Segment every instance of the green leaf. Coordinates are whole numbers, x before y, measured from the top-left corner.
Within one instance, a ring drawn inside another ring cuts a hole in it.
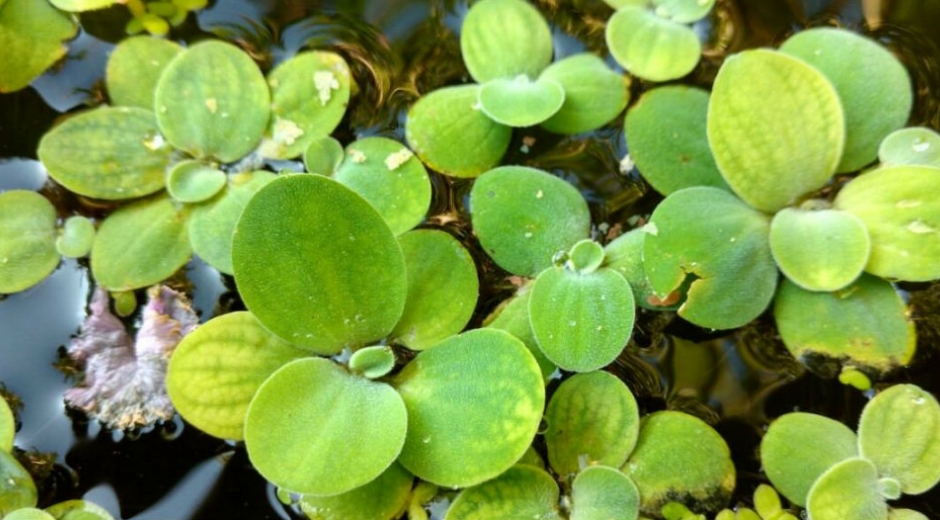
[[[512,132],[510,127],[498,124],[484,114],[478,105],[479,85],[463,85],[435,90],[418,100],[408,112],[406,127],[406,137],[409,145],[426,165],[442,173],[458,177],[475,177],[497,165],[508,148]]]
[[[602,264],[605,258],[604,248],[598,243],[590,239],[584,239],[574,244],[568,254],[568,258],[565,264],[565,268],[580,274],[590,274],[596,271]]]
[[[407,292],[406,268],[400,246],[380,215],[361,197],[332,179],[314,175],[291,175],[281,177],[267,184],[252,197],[239,218],[233,242],[233,262],[236,282],[243,301],[265,327],[288,341],[322,354],[337,353],[345,346],[363,345],[390,334],[402,313]]]
[[[67,48],[63,42],[72,38],[77,33],[77,26],[66,13],[61,13],[45,1],[27,0],[6,0],[0,4],[0,49],[4,50],[4,63],[0,73],[0,93],[12,92],[24,88],[66,54]]]
[[[883,372],[908,363],[913,356],[916,345],[916,335],[904,302],[888,282],[869,275],[864,275],[847,287],[833,293],[805,291],[786,279],[780,286],[774,302],[774,315],[781,338],[794,357],[801,358],[819,354],[836,359],[847,358],[855,363]]]
[[[167,176],[167,191],[176,201],[187,203],[196,203],[208,200],[224,188],[227,182],[227,177],[224,172],[207,164],[194,160],[185,160],[178,163],[171,168]]]
[[[555,371],[556,367],[545,355],[539,347],[531,327],[528,307],[531,293],[531,286],[524,286],[518,290],[514,296],[500,304],[496,311],[485,320],[485,326],[506,331],[522,341],[538,363],[544,379],[547,381]]]
[[[376,379],[384,376],[390,372],[395,366],[395,355],[390,346],[373,346],[362,348],[353,353],[350,358],[348,364],[350,371],[370,379]]]
[[[512,78],[495,78],[486,82],[479,91],[479,101],[482,111],[490,118],[498,123],[514,127],[529,127],[547,120],[562,107],[565,97],[565,91],[559,83],[550,79],[539,79],[532,82],[525,74]]]
[[[888,135],[881,143],[878,150],[878,157],[885,166],[896,165],[922,165],[940,168],[940,135],[932,129],[924,127],[911,127],[897,130]]]
[[[761,518],[765,518],[769,520],[773,519],[783,512],[781,501],[779,496],[774,488],[765,484],[760,484],[754,492],[754,505]]]
[[[779,268],[792,282],[809,291],[834,291],[844,288],[858,278],[868,261],[871,245],[865,226],[860,219],[844,211],[829,209],[810,211],[793,208],[784,208],[775,215],[771,223],[769,239],[772,253]]]
[[[682,77],[690,73],[698,63],[701,55],[701,45],[695,32],[689,27],[657,15],[644,7],[636,6],[626,6],[617,10],[608,21],[605,32],[607,45],[615,60],[629,72],[638,77],[651,81],[666,81]]]
[[[845,115],[845,148],[836,171],[847,172],[856,170],[872,162],[876,157],[879,144],[888,134],[904,126],[909,117],[913,101],[912,85],[906,69],[894,55],[877,42],[848,30],[824,27],[800,31],[782,44],[780,51],[801,59],[822,73],[836,89]]]
[[[594,130],[608,123],[624,110],[629,100],[629,78],[610,70],[602,59],[595,55],[587,53],[580,53],[558,60],[543,71],[539,77],[540,80],[551,80],[560,84],[564,91],[564,103],[556,113],[541,123],[542,127],[552,132],[566,134],[576,134]]]
[[[112,105],[121,106],[132,106],[154,111],[154,93],[158,80],[169,62],[184,50],[174,41],[146,36],[138,36],[122,40],[112,52],[108,60],[106,72],[106,82],[109,97]]]
[[[618,9],[625,6],[635,6],[646,7],[651,4],[651,0],[604,0],[604,4],[605,3],[615,9]]]
[[[12,449],[15,435],[15,419],[12,411],[5,399],[0,396],[0,451],[10,453]]]
[[[232,263],[232,241],[238,218],[252,196],[262,187],[275,178],[275,174],[265,171],[254,171],[241,173],[228,176],[228,184],[221,193],[211,200],[192,207],[189,223],[189,239],[194,252],[211,266],[226,274],[232,274],[234,270]]]
[[[96,231],[93,221],[86,217],[77,215],[68,218],[63,224],[60,236],[56,240],[56,249],[58,253],[67,258],[79,258],[87,256],[90,252],[93,244]]]
[[[55,181],[78,194],[101,199],[115,200],[133,198],[153,193],[164,187],[166,170],[172,149],[166,145],[158,130],[153,112],[135,107],[102,107],[75,115],[45,134],[39,143],[38,156]]]
[[[253,466],[268,480],[289,491],[315,495],[337,495],[366,484],[385,472],[400,453],[408,427],[408,415],[401,399],[392,387],[350,374],[329,359],[307,358],[293,361],[280,368],[261,385],[249,404],[245,425],[245,443]]]
[[[726,505],[735,486],[735,470],[728,447],[719,434],[707,424],[696,417],[678,411],[659,411],[643,418],[636,448],[622,469],[633,481],[639,489],[641,500],[640,511],[646,515],[658,516],[661,507],[671,501],[678,501],[697,511],[717,511]]]
[[[678,303],[685,295],[684,288],[676,289],[664,298],[659,298],[651,287],[644,268],[643,255],[645,244],[645,237],[649,234],[645,226],[628,231],[608,244],[604,247],[606,267],[618,272],[627,280],[633,291],[635,303],[641,307],[654,310],[674,310],[679,307]]]
[[[672,193],[655,209],[646,228],[643,262],[649,282],[660,299],[667,299],[673,291],[681,288],[688,278],[692,279],[685,301],[678,311],[682,317],[700,326],[718,329],[728,329],[742,326],[760,315],[768,306],[775,292],[778,275],[769,246],[769,220],[767,216],[749,207],[736,197],[726,191],[711,187],[692,187]]]
[[[559,487],[548,473],[537,467],[520,464],[510,468],[496,478],[462,491],[450,506],[444,520],[536,519],[541,520],[560,520],[564,518],[558,508],[559,498]]]
[[[470,195],[471,217],[474,230],[483,248],[502,269],[524,276],[534,276],[551,266],[554,254],[566,251],[575,243],[588,235],[590,228],[590,215],[586,202],[576,188],[559,178],[537,169],[519,166],[503,166],[486,172],[475,181]]]
[[[599,519],[634,520],[638,519],[640,498],[638,489],[631,479],[614,468],[603,466],[589,466],[579,473],[572,483],[570,520],[595,520]]]
[[[106,510],[102,507],[88,501],[75,499],[77,500],[69,500],[57,503],[45,509],[45,512],[52,516],[56,520],[114,520],[114,517]]]
[[[429,229],[412,230],[400,236],[398,240],[404,254],[407,272],[408,292],[403,314],[391,334],[392,340],[414,350],[423,350],[461,331],[468,323],[476,306],[479,290],[479,283],[475,263],[467,250],[453,237],[444,231]]]
[[[839,462],[858,455],[857,440],[855,433],[842,423],[824,416],[800,412],[795,412],[780,416],[771,423],[760,444],[760,457],[765,473],[775,488],[791,502],[805,508],[810,489],[822,474]]]
[[[167,391],[177,411],[189,422],[201,430],[216,437],[238,440],[243,440],[245,415],[250,401],[261,384],[280,367],[291,361],[309,355],[304,351],[296,348],[270,333],[250,313],[242,311],[215,317],[184,338],[171,356],[167,376]]]
[[[542,378],[536,361],[519,340],[507,333],[496,329],[475,329],[444,341],[418,354],[396,377],[396,386],[408,410],[408,435],[399,460],[403,466],[420,478],[441,486],[466,487],[494,478],[508,469],[521,457],[532,442],[542,416],[545,394]]]
[[[431,184],[424,167],[408,148],[394,140],[381,137],[371,137],[355,141],[346,148],[346,158],[335,171],[333,178],[360,195],[372,205],[382,216],[395,235],[399,235],[411,229],[424,219],[431,202]]]
[[[653,0],[653,4],[657,15],[674,21],[680,23],[693,23],[705,17],[711,10],[715,4],[715,0]]]
[[[807,512],[813,520],[844,520],[850,518],[854,520],[887,520],[888,512],[885,500],[880,491],[881,489],[876,468],[871,462],[863,458],[852,458],[838,463],[823,474],[815,483],[809,493],[807,501]]]
[[[586,465],[600,464],[607,466],[620,467],[634,449],[639,431],[639,413],[635,398],[623,382],[608,372],[599,371],[573,375],[562,383],[553,394],[545,413],[546,430],[544,434],[550,464],[555,473],[563,477],[577,473]]]
[[[888,520],[929,520],[928,517],[916,511],[908,509],[889,509]]]
[[[550,360],[564,370],[583,372],[599,369],[611,363],[626,345],[632,332],[635,313],[635,305],[632,291],[627,281],[615,270],[603,269],[587,274],[581,274],[560,268],[548,268],[539,275],[533,286],[529,309],[532,330],[541,349]]]
[[[466,66],[474,80],[481,84],[497,78],[512,78],[523,74],[534,79],[550,63],[552,56],[552,41],[550,29],[537,9],[524,0],[482,0],[473,4],[464,19],[460,34],[461,52]]]
[[[332,52],[318,51],[301,52],[282,63],[268,74],[267,80],[271,93],[271,118],[260,150],[261,156],[278,159],[294,158],[304,152],[312,142],[332,133],[342,119],[349,101],[351,79],[349,67],[341,56]]]
[[[940,199],[929,195],[940,191],[940,169],[923,166],[905,166],[884,167],[860,175],[847,184],[836,197],[835,206],[860,218],[867,228],[873,247],[865,271],[884,278],[912,281],[926,281],[940,278],[940,263],[935,260],[940,257]]]
[[[916,495],[928,491],[940,481],[940,406],[934,396],[917,386],[910,384],[903,384],[893,386],[877,394],[866,406],[859,421],[858,442],[860,455],[869,460],[876,466],[879,475],[897,480],[905,494]]]
[[[347,492],[338,495],[320,497],[308,495],[303,496],[300,501],[300,507],[309,520],[349,520],[353,519],[390,520],[397,518],[407,505],[412,490],[413,476],[397,463],[393,463],[387,470],[371,482]]]
[[[53,5],[59,9],[72,12],[80,12],[106,8],[118,3],[123,3],[119,0],[49,0]]]
[[[153,285],[171,276],[190,259],[192,252],[187,236],[186,213],[176,208],[172,200],[166,195],[139,201],[120,208],[105,219],[98,229],[91,252],[91,267],[94,276],[99,285],[111,291],[124,291]]]
[[[327,136],[313,140],[304,152],[303,159],[306,170],[311,173],[328,176],[332,176],[344,161],[345,157],[345,152],[341,143],[332,137]]]
[[[687,187],[708,186],[730,190],[722,177],[708,144],[706,128],[709,94],[702,89],[681,85],[672,85],[648,90],[628,112],[624,126],[630,157],[639,171],[654,189],[665,195]]]
[[[198,158],[213,157],[223,162],[232,162],[245,156],[258,145],[268,124],[270,113],[270,96],[266,82],[258,67],[247,54],[231,44],[214,40],[197,43],[185,50],[168,64],[157,85],[155,93],[155,104],[158,122],[167,140],[176,147]]]
[[[723,64],[715,80],[709,105],[707,132],[709,143],[720,171],[729,185],[745,202],[762,211],[772,212],[793,203],[801,196],[824,185],[835,171],[841,157],[845,141],[844,115],[837,92],[823,74],[801,60],[773,50],[759,49],[741,52],[730,57]]]
[[[53,272],[60,260],[59,256],[55,248],[56,234],[55,228],[56,212],[52,204],[43,196],[31,191],[21,190],[11,190],[0,194],[0,295],[22,291],[40,282]]]
[[[4,484],[0,489],[0,515],[5,515],[18,509],[36,506],[38,498],[37,490],[30,475],[11,454],[4,450],[0,450],[0,481]]]
[[[3,520],[56,520],[54,517],[42,510],[34,508],[23,508],[14,511],[3,517]]]

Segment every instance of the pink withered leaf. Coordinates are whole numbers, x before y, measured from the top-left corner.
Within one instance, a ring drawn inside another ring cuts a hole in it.
[[[101,421],[110,428],[127,429],[151,425],[157,421],[171,419],[175,412],[165,389],[165,378],[170,355],[182,338],[197,327],[198,319],[184,295],[159,284],[148,289],[148,301],[142,313],[141,326],[132,342],[122,322],[110,312],[108,292],[97,288],[90,305],[90,312],[78,335],[68,347],[68,353],[85,371],[85,385],[68,390],[65,394],[65,401],[71,406],[81,409],[92,418]]]

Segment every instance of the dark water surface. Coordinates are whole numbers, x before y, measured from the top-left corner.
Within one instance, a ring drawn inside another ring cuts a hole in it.
[[[0,299],[0,382],[24,401],[15,445],[21,449],[55,453],[55,464],[41,483],[41,506],[82,496],[107,508],[116,517],[130,519],[275,519],[297,517],[274,498],[273,489],[253,471],[242,447],[207,436],[177,420],[145,432],[113,433],[64,408],[61,393],[72,384],[54,365],[82,321],[92,285],[85,263],[66,260],[50,278],[30,290]],[[419,96],[441,86],[468,81],[459,53],[458,33],[467,0],[307,0],[218,0],[170,36],[182,42],[221,36],[249,50],[265,69],[304,48],[329,48],[341,53],[348,61],[361,88],[336,134],[344,144],[364,136],[381,135],[403,141],[404,110]],[[706,332],[668,314],[640,311],[632,343],[610,369],[629,384],[645,413],[665,408],[685,410],[713,423],[730,445],[739,476],[736,499],[746,501],[762,479],[756,449],[769,419],[796,409],[829,415],[854,427],[866,396],[833,380],[817,377],[791,359],[777,338],[767,315],[734,334]],[[892,48],[909,67],[918,101],[910,124],[940,126],[940,0],[720,0],[713,16],[695,26],[707,42],[702,63],[684,82],[709,85],[726,53],[749,47],[778,44],[792,32],[808,26],[838,25],[866,32]],[[68,60],[20,92],[0,96],[0,189],[41,189],[65,217],[75,212],[99,217],[107,208],[69,194],[49,181],[34,154],[40,136],[65,112],[104,101],[102,78],[107,55],[122,35],[128,12],[122,6],[82,16],[83,33],[71,43]],[[620,120],[594,133],[566,138],[534,130],[518,130],[504,162],[545,168],[574,183],[588,199],[595,221],[629,228],[636,218],[649,213],[659,199],[636,175],[619,174],[619,159],[627,152]],[[603,26],[612,11],[599,0],[539,0],[538,4],[554,28],[557,57],[587,50],[604,52]],[[940,396],[940,378],[935,377],[940,339],[940,284],[911,284],[909,289],[920,334],[919,354],[912,366],[893,375],[890,382],[915,382]],[[470,232],[464,203],[472,183],[431,174],[436,194],[429,216],[457,216],[457,220],[430,218],[428,225],[446,227],[479,254]],[[195,259],[184,272],[203,320],[240,305],[231,282]],[[478,254],[482,293],[472,327],[512,291],[504,273]],[[932,518],[940,518],[940,490],[904,501]],[[632,99],[651,85],[635,80]],[[524,137],[535,137],[535,145],[523,152]]]

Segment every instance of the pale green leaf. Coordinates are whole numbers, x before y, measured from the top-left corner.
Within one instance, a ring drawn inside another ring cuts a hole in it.
[[[3,520],[57,520],[53,516],[42,510],[34,508],[23,508],[14,511],[3,517]]]
[[[348,366],[352,372],[363,376],[370,379],[376,379],[384,376],[390,372],[395,366],[395,355],[390,346],[376,346],[364,347],[354,352],[349,359]]]
[[[627,280],[633,291],[635,303],[641,307],[654,310],[676,310],[679,306],[679,302],[684,298],[685,292],[682,288],[674,290],[664,298],[658,297],[652,288],[646,275],[643,259],[643,253],[648,232],[645,226],[631,230],[612,241],[605,246],[605,264],[607,268],[617,271]]]
[[[37,284],[51,274],[61,260],[55,248],[56,234],[55,226],[56,212],[52,204],[43,196],[31,191],[21,190],[14,190],[0,193],[0,294],[19,292]]]
[[[27,508],[35,506],[38,500],[37,489],[30,475],[11,454],[4,450],[0,450],[0,481],[4,485],[0,487],[0,515],[4,515],[21,508]]]
[[[905,164],[930,166],[940,168],[940,134],[932,129],[924,127],[911,127],[897,130],[886,136],[879,146],[878,157],[884,165],[900,165]]]
[[[888,509],[884,498],[881,494],[877,470],[871,462],[863,458],[852,458],[838,463],[823,474],[812,487],[807,498],[807,512],[813,520],[888,520]]]
[[[67,219],[62,226],[61,233],[56,241],[56,249],[58,253],[67,258],[79,258],[87,256],[90,252],[93,244],[96,231],[93,221],[86,217],[75,215]]]
[[[171,168],[167,176],[167,191],[176,201],[187,203],[196,203],[205,201],[211,198],[224,188],[227,182],[227,177],[224,172],[207,164],[194,160],[185,160],[178,163]]]
[[[0,69],[0,93],[12,92],[24,88],[66,54],[67,48],[63,41],[73,38],[77,31],[77,26],[68,15],[57,10],[46,1],[28,0],[7,0],[0,4],[0,49],[3,49],[3,60]]]
[[[653,0],[652,2],[657,15],[664,17],[679,23],[690,23],[695,22],[705,17],[711,10],[715,4],[715,0]]]
[[[479,101],[482,111],[489,117],[498,123],[514,127],[528,127],[543,122],[560,110],[565,98],[565,91],[559,83],[550,79],[539,79],[532,82],[525,74],[512,78],[494,78],[483,84],[479,92]]]
[[[596,520],[600,519],[619,520],[636,520],[638,516],[640,499],[638,489],[631,479],[616,469],[604,466],[589,466],[579,473],[572,483],[571,494],[571,509],[570,520]]]
[[[690,73],[700,61],[701,45],[695,32],[689,27],[657,15],[644,7],[636,6],[626,6],[617,10],[608,21],[605,34],[607,45],[615,60],[633,75],[651,81],[665,81],[680,78]]]
[[[9,453],[12,449],[15,435],[15,419],[12,411],[5,399],[0,396],[0,451]]]
[[[332,137],[327,136],[313,140],[304,152],[303,156],[303,160],[306,170],[311,173],[328,176],[332,176],[343,162],[345,158],[345,152],[341,143]]]
[[[112,105],[121,106],[133,106],[154,111],[154,93],[157,83],[167,64],[183,50],[181,46],[170,40],[145,36],[138,36],[122,40],[112,52],[108,60],[106,71],[106,83],[109,97]]]
[[[888,520],[929,520],[929,518],[922,513],[909,509],[889,509]]]
[[[528,306],[531,293],[531,285],[520,288],[510,299],[503,302],[484,322],[486,326],[506,331],[522,341],[536,360],[542,372],[543,378],[548,380],[557,368],[545,355],[539,347],[531,327]]]
[[[396,462],[374,480],[362,486],[338,495],[321,497],[309,495],[303,496],[300,501],[300,507],[309,520],[352,520],[356,519],[371,520],[392,520],[398,517],[406,506],[412,490],[413,476],[404,469]]]
[[[558,111],[548,119],[541,123],[542,127],[552,132],[566,134],[575,134],[594,130],[608,123],[624,110],[629,99],[630,78],[612,71],[600,57],[587,53],[580,53],[558,60],[543,71],[539,78],[545,80],[552,80],[560,84],[564,91],[564,103]]]
[[[57,8],[65,11],[78,12],[101,9],[114,5],[118,3],[124,3],[120,0],[48,0]]]
[[[522,74],[534,79],[550,63],[552,56],[552,41],[549,26],[536,8],[524,0],[481,0],[473,4],[468,12],[461,28],[461,53],[471,76],[479,83],[484,83],[496,78],[512,78]]]
[[[520,464],[512,467],[496,478],[465,490],[458,495],[448,510],[444,520],[478,520],[509,519],[558,520],[564,518],[559,510],[559,488],[550,475],[541,468]]]
[[[596,271],[603,264],[605,257],[604,248],[598,243],[590,239],[584,239],[574,244],[568,253],[568,258],[565,264],[565,268],[580,274],[590,274]]]

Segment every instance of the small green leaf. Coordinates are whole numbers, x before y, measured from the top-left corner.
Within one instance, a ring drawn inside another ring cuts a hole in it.
[[[560,520],[564,518],[558,508],[559,498],[559,487],[548,473],[538,467],[520,464],[510,468],[496,478],[462,491],[450,506],[444,520],[534,519],[543,520]]]
[[[46,1],[26,0],[7,0],[0,3],[0,48],[4,52],[3,66],[0,70],[0,93],[14,92],[25,87],[66,54],[67,48],[64,42],[72,38],[77,33],[77,26],[68,15],[57,10]]]
[[[783,511],[780,498],[774,488],[765,484],[760,484],[754,493],[754,505],[761,518],[772,520]]]
[[[84,500],[69,500],[57,503],[45,509],[45,512],[52,516],[56,520],[114,520],[113,516],[101,506]]]
[[[888,520],[929,520],[928,517],[919,512],[908,509],[889,509]]]
[[[885,166],[896,165],[920,165],[940,168],[940,135],[932,129],[924,127],[911,127],[897,130],[888,135],[881,143],[878,150],[878,157]]]
[[[586,465],[600,464],[607,466],[620,467],[634,449],[639,431],[639,414],[636,400],[624,383],[610,373],[599,371],[587,373],[576,374],[564,381],[553,394],[545,413],[545,421],[548,427],[544,434],[550,464],[555,473],[563,477],[577,473]]]
[[[606,267],[618,272],[627,280],[633,291],[635,303],[641,307],[654,310],[674,310],[679,307],[679,303],[684,296],[684,290],[680,288],[663,298],[657,296],[652,288],[646,275],[643,259],[644,244],[648,231],[645,226],[628,231],[608,244],[604,247]]]
[[[306,495],[300,499],[300,507],[309,520],[350,520],[354,519],[391,520],[398,517],[407,505],[414,479],[397,461],[375,479],[364,485],[342,494],[322,497]]]
[[[580,274],[589,274],[594,272],[600,267],[604,260],[604,248],[598,243],[589,239],[585,239],[574,244],[568,254],[568,259],[565,265],[566,269],[574,271]]]
[[[0,515],[4,515],[21,508],[27,508],[35,506],[38,500],[37,490],[31,476],[9,452],[0,449],[0,480],[3,484],[0,488]]]
[[[248,407],[245,428],[245,443],[253,466],[268,480],[278,486],[294,492],[316,495],[335,495],[347,492],[370,482],[388,469],[400,452],[409,424],[405,405],[392,387],[350,374],[330,360],[318,358],[297,359],[280,368],[261,385]]]
[[[679,23],[693,23],[705,17],[711,10],[715,4],[715,0],[653,0],[653,4],[656,14]]]
[[[494,329],[476,329],[450,338],[418,354],[396,377],[396,386],[408,410],[408,434],[399,462],[418,477],[441,486],[456,487],[471,486],[495,477],[507,470],[523,455],[535,436],[544,409],[545,391],[537,363],[521,342],[506,332]]]
[[[55,180],[73,192],[90,197],[112,200],[134,198],[153,193],[164,187],[166,169],[172,149],[166,145],[158,130],[153,112],[135,107],[102,107],[78,114],[45,134],[39,143],[38,156]]]
[[[559,178],[537,169],[519,166],[503,166],[486,172],[475,181],[470,196],[471,216],[474,229],[484,249],[500,267],[521,276],[534,276],[552,265],[553,255],[566,251],[578,241],[586,237],[590,229],[590,214],[585,200],[573,186]]]
[[[3,517],[3,520],[57,520],[53,516],[42,510],[34,508],[22,508],[14,511]]]
[[[838,463],[820,476],[810,491],[807,500],[807,512],[813,520],[888,520],[888,509],[884,498],[881,494],[877,470],[871,462],[863,458],[852,458]]]
[[[137,308],[137,299],[134,290],[128,290],[124,291],[117,291],[110,293],[113,300],[113,305],[115,312],[118,316],[126,318],[133,314]]]
[[[843,424],[824,416],[800,412],[784,414],[772,422],[761,442],[760,457],[765,473],[775,488],[794,504],[805,507],[810,489],[822,474],[839,462],[858,456],[857,439],[855,433]]]
[[[43,196],[31,191],[21,190],[14,190],[0,193],[0,295],[22,291],[40,282],[53,272],[61,259],[55,248],[56,234],[55,228],[56,212],[52,204]]]
[[[49,0],[53,5],[59,9],[72,12],[80,12],[106,8],[118,3],[123,3],[119,0]]]
[[[5,399],[0,396],[0,451],[9,453],[12,449],[15,435],[15,419],[13,413]]]
[[[580,53],[558,60],[543,71],[539,77],[540,80],[551,80],[560,84],[564,91],[564,102],[560,109],[548,119],[541,123],[542,127],[552,132],[566,134],[576,134],[594,130],[608,123],[624,110],[629,100],[629,78],[612,71],[600,57],[587,53]]]
[[[824,185],[837,169],[845,142],[845,126],[843,112],[837,92],[823,74],[801,60],[780,52],[763,49],[745,51],[731,56],[723,64],[715,80],[709,104],[707,131],[709,143],[720,171],[728,184],[749,205],[763,211],[772,212],[793,203],[801,196]]]
[[[243,440],[245,415],[250,401],[263,382],[280,367],[291,361],[310,354],[283,341],[266,330],[250,313],[241,311],[219,316],[210,320],[182,340],[171,357],[167,375],[167,392],[177,410],[184,418],[202,431],[221,438]]]
[[[437,171],[457,177],[475,177],[498,165],[509,144],[512,132],[511,128],[493,121],[478,107],[479,85],[463,85],[438,89],[422,97],[409,109],[406,126],[406,137],[409,145],[425,164]]]
[[[155,109],[161,130],[170,143],[198,158],[213,157],[223,162],[232,162],[245,156],[258,145],[268,124],[270,113],[270,96],[266,82],[258,67],[245,52],[231,44],[215,40],[199,42],[185,50],[168,64],[157,85],[155,93]]]
[[[552,42],[550,28],[536,8],[524,0],[481,0],[473,5],[465,17],[461,30],[461,53],[471,76],[477,83],[484,83],[497,78],[512,78],[523,74],[534,79],[550,63],[552,56]]]
[[[395,366],[395,355],[391,348],[387,346],[373,346],[362,348],[353,353],[350,358],[348,364],[349,368],[353,373],[360,374],[365,377],[371,379],[376,379],[384,376],[390,372]]]
[[[341,143],[330,136],[326,136],[313,140],[309,145],[304,153],[303,158],[306,170],[311,173],[328,176],[332,176],[344,161],[345,157],[345,152]]]
[[[644,7],[636,6],[626,6],[617,10],[608,21],[606,29],[606,42],[615,60],[633,75],[651,81],[666,81],[682,77],[690,73],[698,63],[701,55],[701,45],[695,32],[689,27],[657,15]]]
[[[518,290],[516,294],[508,300],[503,302],[491,316],[487,317],[485,326],[506,331],[522,341],[538,363],[544,379],[547,381],[556,370],[556,366],[546,357],[539,347],[531,328],[528,306],[531,293],[531,286],[524,286]]]
[[[218,169],[196,160],[185,160],[178,163],[171,168],[167,176],[167,191],[176,201],[187,203],[196,203],[208,200],[214,196],[225,187],[227,180],[226,174]]]
[[[61,233],[56,240],[56,249],[59,254],[68,258],[79,258],[87,256],[90,252],[93,244],[96,231],[93,221],[86,217],[77,215],[68,218],[62,226]]]
[[[928,491],[940,481],[940,406],[934,396],[917,386],[909,384],[902,384],[893,386],[877,394],[866,406],[859,421],[858,440],[860,455],[869,460],[876,466],[879,475],[897,480],[905,494],[916,495]]]
[[[108,93],[112,106],[132,106],[154,111],[154,93],[158,80],[169,62],[184,50],[181,46],[170,40],[145,36],[138,36],[122,40],[115,48],[108,60],[106,72],[106,81]]]
[[[565,91],[559,83],[550,79],[539,79],[532,82],[525,74],[512,78],[494,78],[483,84],[479,92],[479,100],[482,111],[489,117],[498,123],[514,127],[529,127],[545,121],[560,110],[565,98]]]
[[[579,473],[572,483],[570,520],[593,520],[602,519],[634,520],[638,518],[640,498],[638,489],[631,479],[614,468],[603,466],[589,466]]]
[[[186,213],[176,208],[172,200],[166,195],[139,201],[120,208],[105,219],[100,226],[94,240],[91,255],[91,266],[93,274],[98,284],[111,291],[131,290],[155,284],[171,276],[190,259],[192,252],[187,236]]]

